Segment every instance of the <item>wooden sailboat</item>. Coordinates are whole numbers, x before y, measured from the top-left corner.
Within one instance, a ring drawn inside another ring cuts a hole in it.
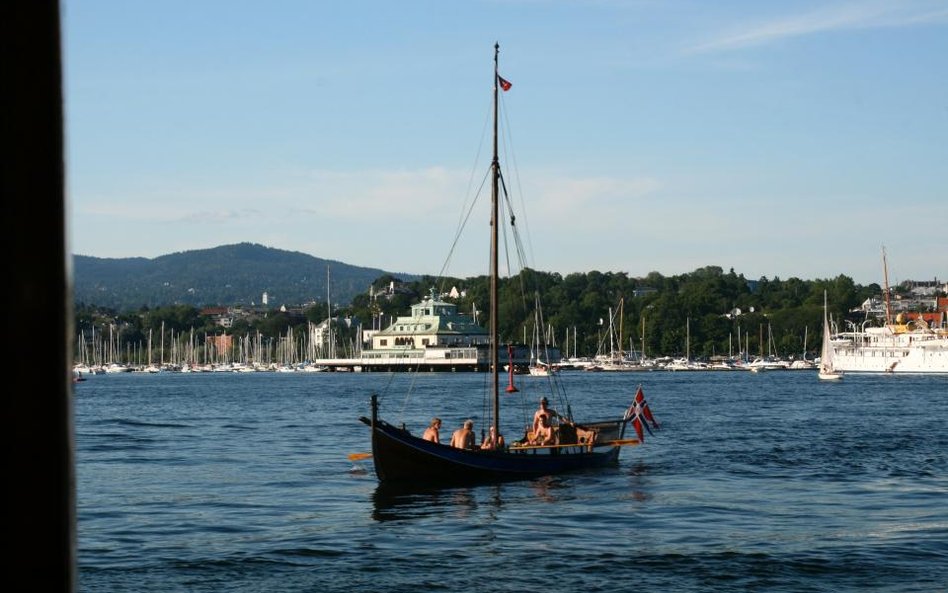
[[[554,428],[554,441],[538,445],[529,430],[522,439],[497,448],[459,448],[446,444],[425,440],[401,425],[397,425],[381,418],[379,396],[371,397],[371,417],[359,419],[371,428],[372,458],[378,479],[384,484],[443,485],[514,480],[614,465],[623,446],[639,444],[642,440],[642,429],[646,422],[657,428],[639,387],[626,414],[607,420],[581,423],[574,420],[569,406]],[[499,194],[501,183],[501,172],[498,154],[498,88],[509,89],[511,85],[498,74],[499,45],[495,45],[493,91],[493,156],[491,164],[491,201],[489,349],[489,379],[487,397],[491,399],[489,425],[495,434],[502,435],[500,388],[500,344],[498,324],[498,258]],[[625,429],[631,422],[639,438],[624,438]],[[511,382],[506,392],[517,391]]]
[[[831,335],[827,311],[827,302],[826,291],[824,291],[824,308],[823,331],[823,338],[818,375],[819,379],[824,380],[838,380],[842,378],[843,373],[835,369],[833,361],[834,352],[831,342]]]

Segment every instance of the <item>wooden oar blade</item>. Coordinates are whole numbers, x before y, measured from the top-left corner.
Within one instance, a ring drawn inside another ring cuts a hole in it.
[[[371,453],[350,453],[347,458],[351,461],[359,461],[373,457]]]
[[[638,445],[642,443],[639,439],[631,438],[629,439],[623,439],[611,441],[607,441],[600,444],[608,445],[623,446]]]

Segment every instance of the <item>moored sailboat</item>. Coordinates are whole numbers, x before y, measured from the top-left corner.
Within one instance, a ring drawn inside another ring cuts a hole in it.
[[[831,334],[827,311],[827,300],[826,291],[824,291],[823,340],[819,365],[818,370],[818,378],[821,380],[838,380],[842,378],[843,373],[835,368],[834,363],[834,353],[831,340]]]
[[[545,340],[541,335],[542,320],[540,302],[538,294],[535,299],[536,303],[533,337],[531,344],[531,349],[530,362],[528,366],[528,375],[538,377],[549,377],[557,372],[555,368],[550,362],[550,351]]]
[[[657,428],[640,386],[625,413],[609,419],[590,422],[580,422],[574,419],[568,402],[563,415],[553,414],[558,421],[544,440],[528,427],[521,438],[501,446],[473,447],[467,446],[463,448],[424,439],[411,433],[406,427],[384,420],[380,414],[381,403],[377,394],[371,397],[371,418],[360,419],[371,428],[372,458],[377,476],[381,483],[440,485],[522,479],[614,465],[618,460],[621,447],[640,444],[644,439],[643,429]],[[498,89],[508,90],[511,84],[500,76],[498,69],[499,45],[495,45],[493,89],[493,155],[490,167],[491,191],[489,326],[489,379],[487,387],[490,410],[485,423],[495,435],[504,435],[501,417],[500,358],[501,340],[498,321],[499,265],[498,251],[502,178],[498,150]],[[625,438],[625,429],[631,423],[637,438]],[[511,376],[506,392],[516,392]],[[559,395],[564,396],[561,385]]]

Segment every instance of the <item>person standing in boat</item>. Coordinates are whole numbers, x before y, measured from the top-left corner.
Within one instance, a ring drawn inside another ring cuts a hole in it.
[[[451,441],[451,446],[463,449],[474,449],[476,440],[475,434],[473,429],[474,425],[471,419],[465,421],[461,428],[458,429],[453,433]]]
[[[481,449],[485,450],[504,449],[505,443],[503,435],[497,435],[493,426],[491,426],[481,445]]]
[[[533,433],[534,435],[533,444],[538,445],[550,445],[555,444],[555,438],[553,428],[553,420],[562,417],[556,411],[548,407],[548,400],[544,396],[540,401],[540,406],[535,414],[533,424]]]
[[[429,425],[424,432],[423,439],[431,442],[440,443],[439,431],[441,427],[442,423],[441,419],[437,417],[434,417]]]

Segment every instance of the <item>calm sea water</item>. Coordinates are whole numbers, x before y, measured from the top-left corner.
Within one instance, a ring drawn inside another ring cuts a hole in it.
[[[369,450],[368,429],[356,419],[367,414],[370,393],[386,393],[384,416],[420,432],[432,414],[441,415],[448,433],[467,416],[480,420],[480,401],[465,403],[461,394],[482,388],[484,374],[437,374],[416,385],[417,411],[402,404],[408,375],[345,373],[174,374],[97,376],[76,385],[76,413],[79,588],[84,592],[163,591],[213,592],[354,591],[722,591],[948,591],[948,378],[903,376],[847,377],[839,384],[820,383],[811,371],[761,373],[566,373],[563,377],[576,416],[612,416],[624,410],[639,382],[662,428],[642,446],[624,449],[619,466],[603,471],[495,485],[406,493],[380,488],[369,461],[353,464],[346,455]],[[516,425],[526,413],[516,407],[506,417]],[[524,400],[529,400],[529,382],[543,379],[522,377]]]

